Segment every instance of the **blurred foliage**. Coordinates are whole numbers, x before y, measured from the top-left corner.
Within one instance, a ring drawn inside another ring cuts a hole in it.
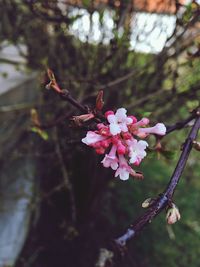
[[[199,18],[199,5],[189,5],[176,10],[176,23],[174,31],[166,42],[166,46],[158,53],[146,53],[138,52],[130,47],[131,32],[130,21],[135,15],[131,1],[118,1],[121,5],[115,6],[113,1],[109,1],[115,26],[111,30],[112,38],[106,43],[104,19],[106,8],[95,9],[90,1],[81,1],[90,16],[90,25],[92,29],[92,16],[98,11],[102,37],[99,42],[91,42],[88,35],[84,42],[72,33],[69,28],[81,18],[82,14],[74,15],[72,5],[64,5],[62,10],[56,5],[57,1],[0,0],[0,34],[1,46],[12,44],[17,46],[27,62],[27,69],[39,72],[43,89],[47,82],[45,73],[47,66],[53,70],[61,87],[69,90],[72,95],[86,105],[94,107],[97,93],[100,89],[104,89],[105,101],[105,110],[125,106],[129,112],[139,117],[148,116],[152,121],[162,121],[169,124],[188,116],[188,111],[199,105],[200,89],[200,63],[198,55],[198,35],[194,42],[193,33]],[[163,191],[172,173],[178,159],[180,147],[186,136],[187,129],[171,134],[163,140],[167,151],[158,161],[158,155],[152,152],[141,167],[145,176],[144,181],[132,181],[124,182],[113,179],[113,172],[103,168],[100,163],[101,157],[94,154],[94,152],[79,142],[87,131],[76,128],[69,119],[65,119],[56,128],[38,132],[36,128],[32,128],[39,148],[38,162],[41,175],[40,185],[41,199],[37,214],[37,225],[32,226],[26,243],[16,266],[21,267],[29,266],[33,267],[78,266],[84,267],[95,266],[99,249],[125,229],[141,211],[141,203],[148,197],[154,197]],[[199,219],[199,191],[200,183],[198,179],[199,169],[198,163],[199,155],[194,151],[188,161],[187,167],[175,196],[175,201],[181,212],[182,220],[174,226],[166,226],[164,213],[155,220],[137,239],[130,243],[127,254],[123,260],[115,262],[116,266],[124,267],[128,266],[147,267],[151,266],[186,267],[196,267],[199,263],[200,224]],[[41,89],[40,107],[35,106],[44,122],[53,120],[66,113],[69,117],[79,113],[61,100],[53,92]],[[25,45],[28,52],[22,53],[20,45]],[[21,113],[28,112],[22,109]]]

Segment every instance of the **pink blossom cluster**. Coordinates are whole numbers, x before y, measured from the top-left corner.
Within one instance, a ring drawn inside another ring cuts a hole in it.
[[[147,142],[143,140],[138,140],[139,138],[142,139],[146,138],[150,134],[155,134],[160,136],[165,135],[166,131],[166,126],[162,123],[158,123],[153,127],[146,127],[149,123],[149,118],[142,118],[141,120],[137,121],[136,117],[132,116],[127,116],[127,110],[124,108],[119,108],[115,113],[112,111],[108,111],[104,114],[107,120],[107,123],[99,123],[96,131],[88,131],[86,137],[82,139],[83,143],[94,148],[98,154],[105,154],[103,160],[101,161],[104,167],[109,168],[109,167],[115,170],[115,177],[119,176],[120,180],[126,180],[130,177],[128,175],[137,176],[136,171],[130,166],[133,165],[138,166],[146,155],[147,154],[145,150],[148,146]],[[106,152],[109,150],[109,153]]]

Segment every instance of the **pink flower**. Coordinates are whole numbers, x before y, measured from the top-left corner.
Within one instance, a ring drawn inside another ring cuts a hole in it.
[[[135,123],[133,123],[133,127],[135,128],[138,127],[136,128],[143,126],[145,126],[149,124],[149,119],[147,118],[142,118],[141,120]]]
[[[123,156],[126,152],[126,146],[122,143],[123,142],[119,139],[117,143],[117,150],[118,154],[123,154]]]
[[[149,119],[147,118],[142,118],[140,121],[132,123],[130,126],[130,132],[133,134],[138,136],[139,132],[140,133],[140,136],[142,138],[146,137],[146,135],[142,133],[141,134],[140,131],[140,129],[144,129],[140,127],[142,127],[145,126],[149,124]]]
[[[131,124],[133,121],[134,120],[130,117],[127,117],[126,112],[127,114],[127,110],[123,108],[121,108],[117,110],[115,114],[109,113],[107,111],[107,119],[110,124],[109,126],[110,130],[110,132],[112,135],[116,135],[121,133],[122,132],[127,132],[128,130],[128,129],[127,125]]]
[[[120,176],[118,177],[122,180],[126,180],[129,179],[129,174],[132,174],[134,172],[130,166],[128,165],[126,160],[124,156],[123,155],[119,155],[119,167],[116,171],[115,173],[115,177]]]
[[[88,131],[86,137],[82,139],[82,142],[89,146],[94,144],[98,142],[106,139],[107,138],[103,136],[96,133],[92,131]]]
[[[145,141],[135,139],[135,137],[145,138],[150,134],[164,135],[166,132],[166,126],[162,123],[157,123],[154,127],[146,128],[149,123],[149,118],[143,118],[139,121],[133,116],[127,116],[127,110],[123,108],[119,108],[115,113],[112,111],[108,111],[105,113],[108,123],[97,123],[97,131],[88,131],[86,137],[82,139],[83,143],[94,148],[97,154],[106,154],[101,162],[105,168],[109,168],[115,170],[115,177],[119,177],[122,180],[127,180],[130,175],[141,180],[143,177],[142,173],[134,171],[129,164],[133,164],[136,166],[138,166],[147,154],[145,151],[149,144]],[[106,151],[110,148],[110,151],[107,155]]]
[[[115,173],[115,177],[119,176],[121,180],[125,180],[124,181],[129,179],[129,170],[125,167],[119,167]]]
[[[116,155],[117,148],[116,145],[113,145],[108,155],[107,153],[104,158],[101,162],[102,164],[103,162],[103,166],[107,168],[111,167],[114,171],[115,170],[118,168],[118,159]]]
[[[154,127],[146,128],[139,128],[138,130],[138,134],[137,134],[138,136],[145,137],[149,135],[150,134],[154,134],[161,135],[161,136],[166,134],[166,128],[164,124],[162,123],[157,123]]]
[[[130,161],[128,161],[132,164],[139,165],[142,160],[146,155],[147,154],[145,150],[148,145],[148,143],[147,142],[142,140],[138,141],[136,139],[132,139],[127,141],[129,152]]]

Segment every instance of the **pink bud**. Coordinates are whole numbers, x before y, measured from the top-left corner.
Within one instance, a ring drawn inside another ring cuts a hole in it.
[[[127,140],[131,139],[132,137],[132,135],[128,132],[123,132],[122,134],[124,139]]]
[[[147,118],[142,118],[141,120],[134,124],[134,126],[145,126],[149,124],[150,120]]]
[[[94,148],[101,148],[101,141],[99,141],[90,145],[93,147]]]
[[[118,144],[117,149],[118,154],[123,155],[126,153],[126,147],[122,144]]]
[[[94,114],[90,113],[86,114],[85,114],[77,116],[73,116],[72,120],[76,123],[79,124],[83,122],[89,121],[90,120],[94,118],[95,117]]]
[[[144,177],[142,173],[141,172],[137,172],[132,169],[132,172],[131,170],[130,174],[137,179],[142,180]]]
[[[139,128],[138,133],[139,133],[138,136],[142,137],[139,135],[143,134],[147,134],[146,135],[150,134],[165,135],[166,133],[166,128],[164,124],[162,123],[157,123],[154,127],[146,128]]]
[[[119,140],[119,136],[115,135],[117,136],[113,136],[112,139],[112,143],[116,145],[118,144]]]
[[[109,115],[114,115],[114,112],[112,111],[107,111],[106,113],[105,111],[105,115],[106,119]]]
[[[99,130],[105,127],[106,126],[102,123],[98,123],[97,126],[97,127]]]
[[[136,117],[131,115],[132,116],[129,116],[127,117],[132,119],[132,124],[136,123],[137,122],[137,118]]]
[[[100,135],[105,136],[109,136],[110,134],[109,128],[105,127],[101,128],[99,131]]]
[[[144,118],[139,121],[130,125],[130,130],[133,134],[137,134],[137,132],[135,132],[139,127],[148,125],[149,123],[149,119],[148,118]]]
[[[138,131],[134,134],[136,135],[142,139],[146,138],[149,134],[147,133],[145,133]]]
[[[100,90],[98,93],[96,100],[96,109],[100,111],[102,110],[104,104],[103,97],[103,90]]]
[[[105,149],[101,147],[101,148],[96,149],[96,153],[99,154],[104,154],[105,153]]]
[[[109,139],[101,141],[101,146],[104,148],[108,148],[110,144],[111,140]]]
[[[142,161],[138,159],[132,164],[135,166],[139,166],[141,162]]]

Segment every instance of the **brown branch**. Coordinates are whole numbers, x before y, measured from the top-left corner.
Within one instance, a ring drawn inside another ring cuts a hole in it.
[[[87,108],[83,105],[80,103],[70,95],[69,91],[65,89],[63,89],[63,91],[62,89],[60,93],[59,93],[61,98],[66,101],[70,103],[72,105],[78,109],[82,112],[86,113],[90,113],[89,112],[88,108]]]
[[[87,108],[72,97],[67,89],[61,89],[57,82],[54,74],[52,70],[48,69],[47,72],[47,74],[49,78],[50,82],[46,86],[47,89],[53,89],[63,100],[67,101],[75,107],[79,109],[82,112],[88,113],[90,111]]]
[[[196,119],[194,124],[184,144],[184,146],[178,162],[173,174],[166,188],[163,193],[159,196],[143,215],[142,215],[129,227],[128,228],[123,235],[118,238],[114,240],[114,242],[118,249],[124,249],[128,240],[132,239],[139,233],[143,230],[143,228],[151,222],[166,206],[171,204],[173,195],[175,191],[177,185],[180,179],[190,153],[192,148],[193,142],[197,136],[199,128],[200,128],[200,111],[196,111]]]
[[[90,114],[90,113],[94,115],[93,121],[98,122],[96,123],[102,122],[106,119],[105,118],[102,114],[101,111],[96,109],[96,108],[93,110],[91,110],[87,107],[81,103],[76,100],[76,99],[72,97],[67,89],[61,89],[57,82],[53,72],[49,69],[47,71],[48,76],[50,80],[50,83],[47,85],[46,86],[47,89],[53,89],[63,100],[68,102],[73,106],[78,109],[85,114]],[[98,99],[98,95],[99,95],[98,93],[97,97]],[[103,106],[103,103],[102,104]]]
[[[191,115],[187,118],[184,120],[178,122],[173,125],[169,126],[167,126],[167,129],[166,134],[168,134],[176,130],[179,130],[183,128],[189,123],[196,118],[197,109],[193,110]]]

